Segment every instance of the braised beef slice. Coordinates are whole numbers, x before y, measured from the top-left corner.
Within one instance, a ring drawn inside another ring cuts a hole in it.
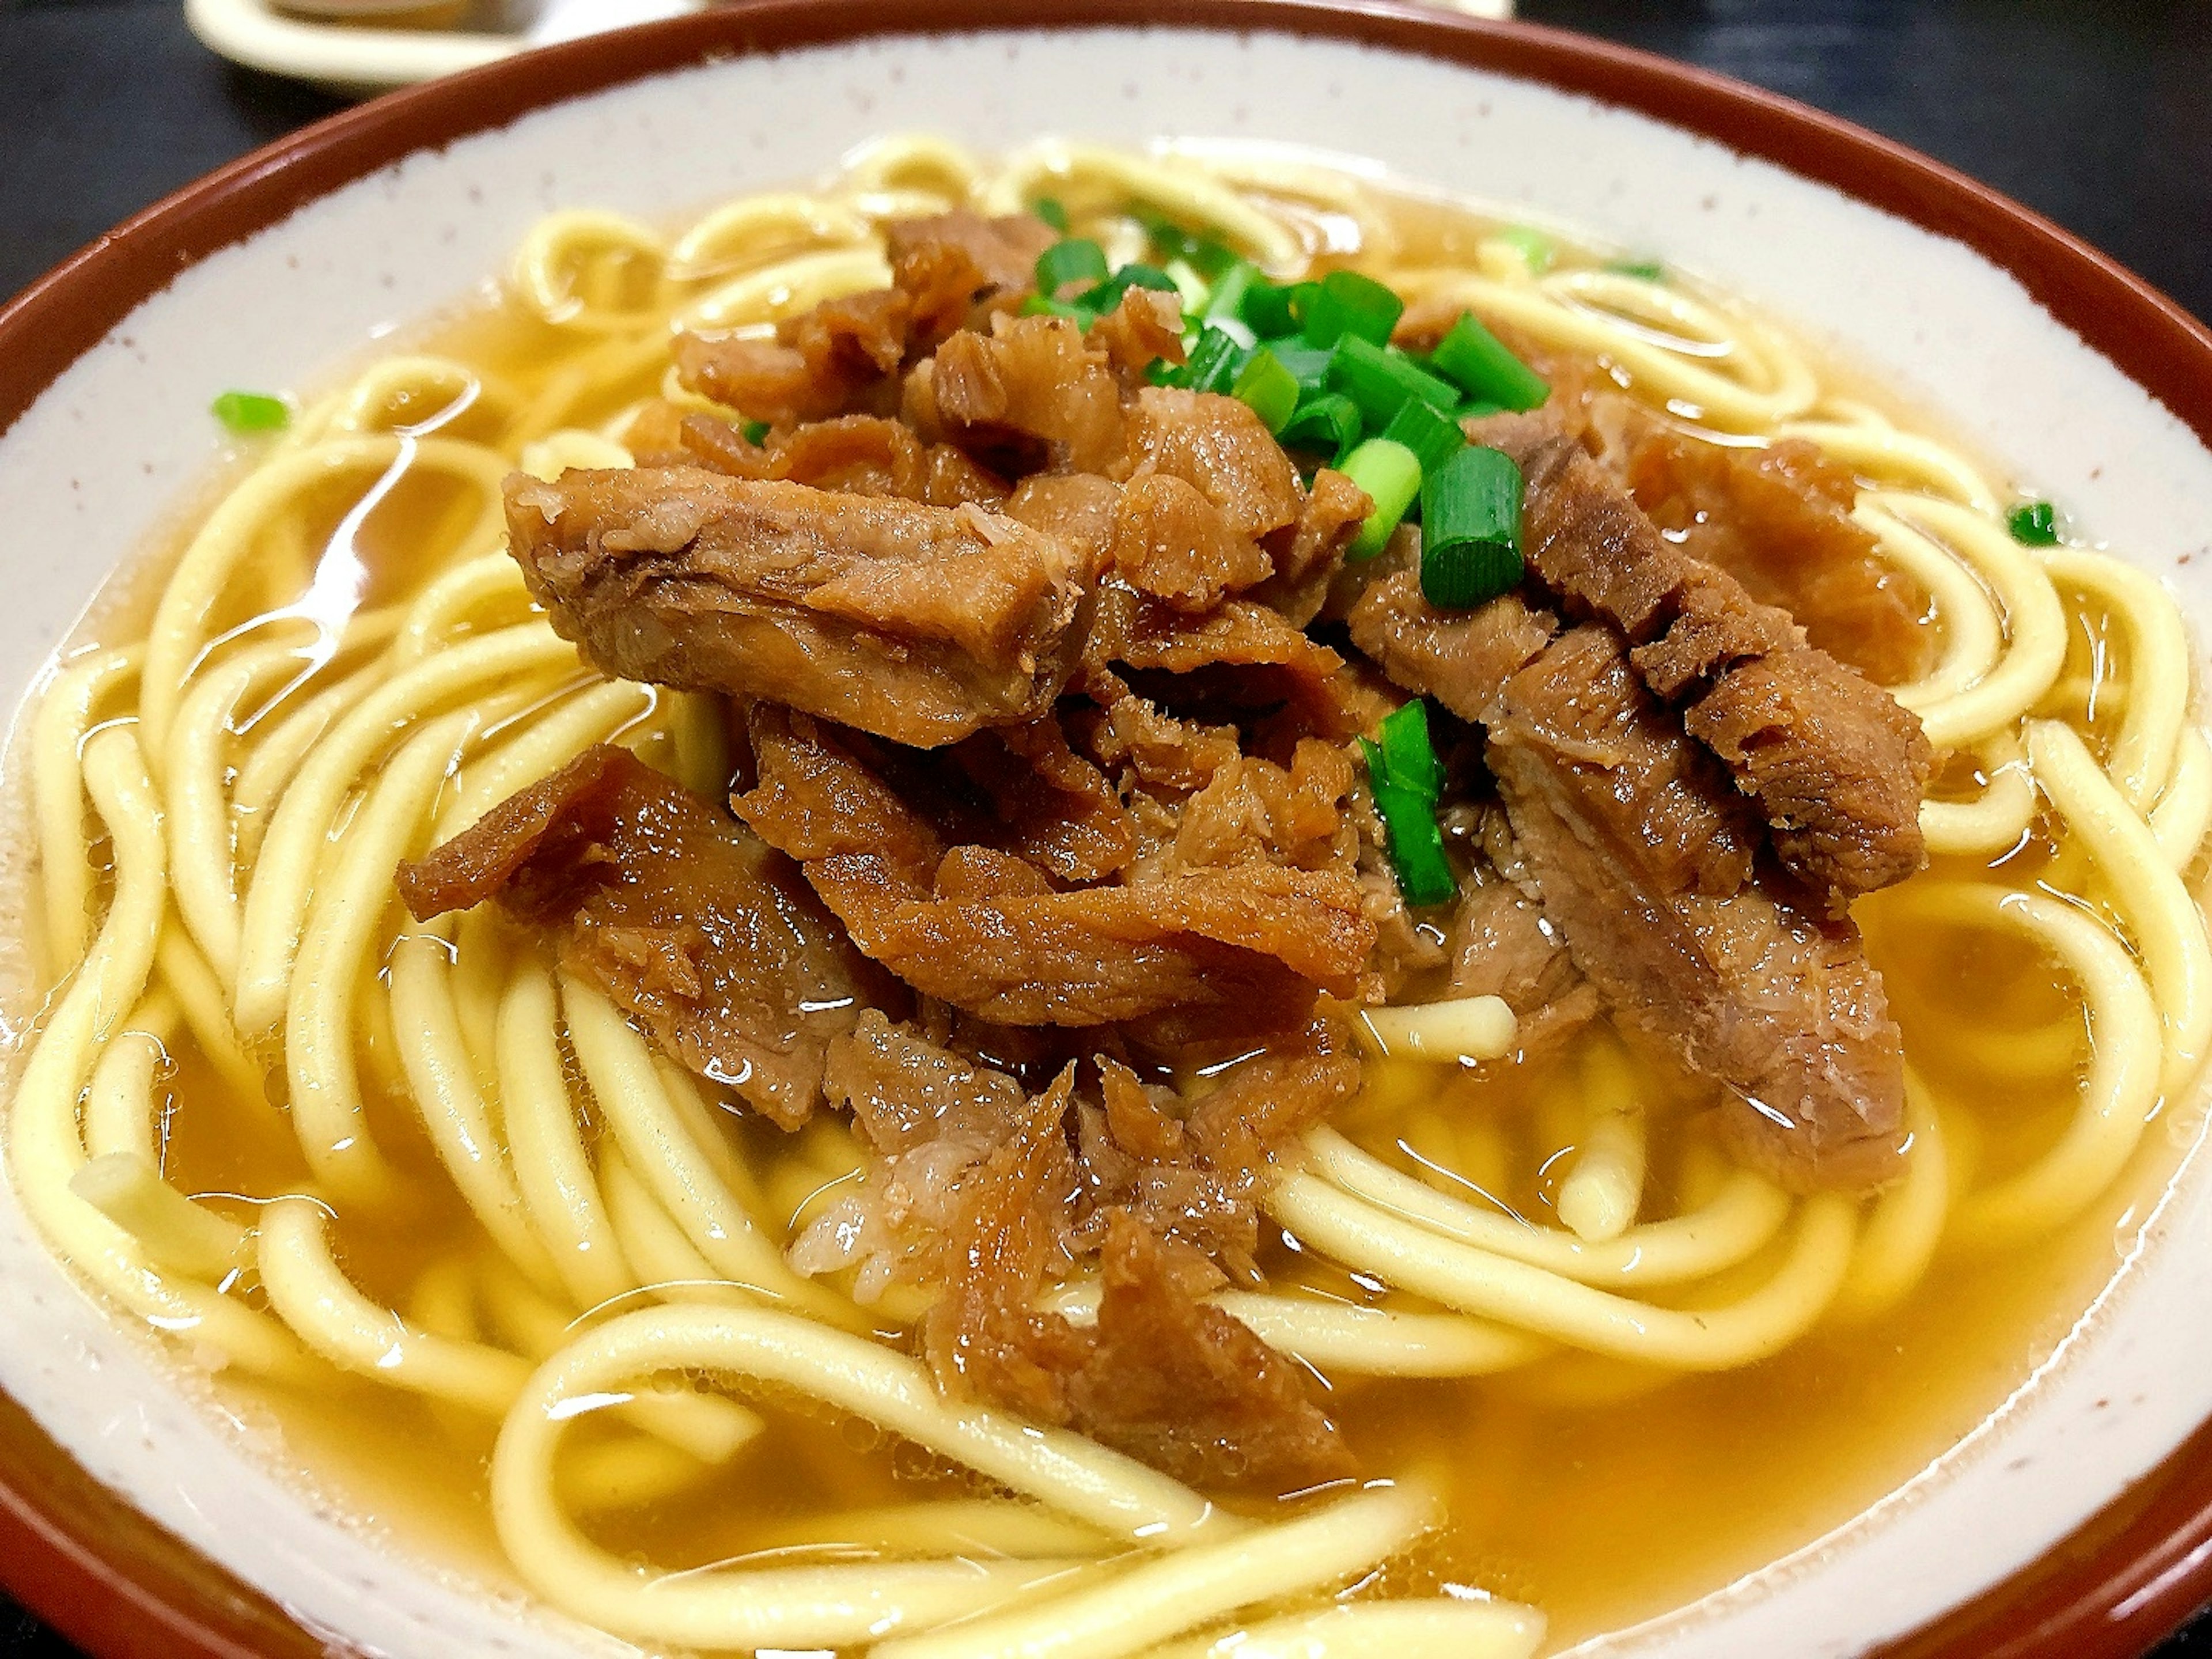
[[[1570,1038],[1599,1013],[1598,993],[1575,966],[1565,941],[1542,908],[1510,880],[1490,879],[1470,884],[1462,893],[1447,939],[1449,973],[1444,995],[1455,999],[1494,994],[1505,1001],[1516,1016],[1515,1048],[1506,1063],[1523,1066],[1537,1064],[1559,1051]],[[1526,868],[1516,848],[1504,866],[1510,874]]]
[[[1265,1164],[1259,1138],[1310,1120],[1319,1091],[1260,1088],[1250,1101],[1201,1103],[1188,1127],[1156,1104],[1128,1072],[1108,1064],[1103,1106],[1073,1107],[1074,1066],[1032,1100],[1006,1075],[974,1065],[915,1034],[871,1015],[832,1051],[831,1095],[847,1100],[882,1161],[871,1173],[921,1280],[940,1291],[921,1322],[921,1351],[946,1392],[1007,1407],[1042,1425],[1073,1428],[1204,1489],[1285,1492],[1353,1472],[1349,1451],[1294,1364],[1196,1295],[1220,1282],[1198,1248],[1155,1230],[1146,1216],[1188,1221],[1185,1203],[1251,1212],[1250,1197],[1203,1191],[1213,1174],[1195,1164],[1206,1143],[1254,1161],[1243,1176],[1249,1188]],[[1084,1328],[1036,1305],[1049,1285],[1095,1251],[1104,1291],[1096,1324]],[[1140,1162],[1158,1177],[1149,1211],[1106,1190],[1112,1180],[1076,1152],[1078,1144],[1112,1162]],[[1078,1115],[1095,1126],[1110,1116],[1111,1130],[1069,1133]],[[1189,1178],[1187,1190],[1170,1190],[1176,1171]]]
[[[1048,315],[1024,317],[994,317],[990,334],[964,330],[945,340],[932,360],[927,383],[933,409],[915,422],[926,431],[931,422],[963,450],[1011,477],[1037,470],[1103,473],[1120,459],[1125,443],[1121,386],[1106,352],[1070,319]]]
[[[1883,684],[1905,684],[1926,672],[1931,652],[1930,631],[1921,624],[1927,600],[1910,579],[1881,559],[1875,538],[1850,517],[1858,489],[1855,476],[1806,441],[1789,439],[1747,450],[1711,443],[1647,417],[1632,425],[1624,441],[1600,459],[1619,475],[1654,524],[1690,554],[1735,576],[1754,600],[1784,610],[1804,629],[1808,642]]]
[[[672,343],[678,378],[687,389],[757,420],[778,426],[837,415],[879,387],[887,392],[905,355],[911,307],[906,294],[893,287],[833,299],[779,326],[774,338],[678,334]]]
[[[1619,1027],[1668,1065],[1724,1084],[1736,1105],[1729,1120],[1744,1155],[1797,1186],[1860,1186],[1893,1172],[1902,1097],[1901,1042],[1878,978],[1848,917],[1832,915],[1784,872],[1759,860],[1760,829],[1715,761],[1644,689],[1616,634],[1595,623],[1553,635],[1553,623],[1512,595],[1471,612],[1443,613],[1426,605],[1410,572],[1369,588],[1350,619],[1354,640],[1403,684],[1487,728],[1486,755],[1511,823],[1520,874]]]
[[[922,993],[1001,1024],[1099,1025],[1178,1008],[1236,1010],[1256,1029],[1296,1023],[1320,989],[1350,994],[1373,941],[1353,884],[1340,874],[1256,862],[1064,891],[986,865],[993,891],[979,892],[972,860],[956,866],[954,889],[942,890],[940,875],[950,849],[943,834],[857,757],[849,740],[811,719],[760,705],[750,720],[759,783],[732,805],[764,839],[798,859],[824,902],[845,921],[860,949]]]
[[[495,898],[506,912],[553,935],[562,968],[592,982],[638,1021],[663,1050],[696,1073],[732,1088],[752,1106],[785,1128],[804,1123],[818,1097],[825,1049],[854,1024],[860,1008],[893,989],[857,952],[787,860],[708,804],[617,746],[600,745],[488,812],[477,823],[397,872],[400,895],[418,921]]]
[[[1288,457],[1249,405],[1233,397],[1148,386],[1136,392],[1128,429],[1132,477],[1154,473],[1180,479],[1198,489],[1216,507],[1232,534],[1255,540],[1296,523],[1304,506],[1304,495]]]
[[[1138,592],[1157,598],[1178,611],[1203,614],[1230,592],[1252,587],[1272,574],[1272,561],[1256,543],[1233,529],[1222,513],[1197,487],[1171,474],[1147,473],[1133,477],[1121,493],[1113,543],[1114,568],[1123,581]]]
[[[988,726],[1029,721],[1048,709],[1082,652],[1094,569],[1080,550],[971,504],[947,509],[902,500],[834,494],[790,483],[740,481],[702,470],[570,471],[551,484],[514,474],[506,486],[511,550],[556,628],[603,671],[623,678],[775,700],[913,745],[941,745]]]
[[[1686,729],[1726,763],[1741,788],[1758,798],[1784,865],[1840,901],[1906,878],[1925,861],[1917,816],[1933,755],[1917,720],[1884,691],[1805,641],[1787,614],[1754,601],[1735,579],[1670,543],[1580,446],[1540,417],[1501,416],[1480,423],[1479,436],[1514,455],[1526,476],[1523,546],[1530,574],[1577,612],[1599,617],[1626,636],[1637,672],[1656,696],[1681,708]]]
[[[966,209],[957,209],[941,215],[890,221],[884,227],[887,252],[896,271],[902,271],[931,251],[958,252],[975,274],[975,290],[1024,290],[1031,286],[1037,256],[1058,240],[1058,234],[1039,219],[1025,215],[986,217]]]

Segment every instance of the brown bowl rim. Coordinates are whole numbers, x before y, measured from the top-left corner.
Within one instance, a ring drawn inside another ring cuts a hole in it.
[[[1645,114],[1774,164],[1973,248],[2012,274],[2047,312],[2112,361],[2212,447],[2212,331],[2156,289],[2041,216],[1948,167],[1832,115],[1733,79],[1608,42],[1534,24],[1483,21],[1393,0],[738,0],[721,8],[525,53],[343,111],[228,165],[135,216],[0,307],[0,435],[76,361],[189,266],[409,154],[501,126],[547,105],[702,61],[888,36],[1155,25],[1220,32],[1300,33],[1381,46],[1530,80]],[[0,1395],[0,1586],[99,1659],[286,1659],[343,1650],[140,1514],[72,1461],[15,1401]],[[2212,1423],[2207,1424],[2074,1534],[2027,1566],[1913,1634],[1880,1649],[1883,1659],[2135,1659],[2212,1595]]]

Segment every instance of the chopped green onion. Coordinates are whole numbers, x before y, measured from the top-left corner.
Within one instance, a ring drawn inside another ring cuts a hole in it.
[[[1370,777],[1370,792],[1385,825],[1387,844],[1404,898],[1411,905],[1425,907],[1445,903],[1454,896],[1457,889],[1445,855],[1433,802],[1411,790],[1387,781],[1376,784]]]
[[[1422,488],[1423,545],[1419,575],[1424,597],[1438,608],[1468,608],[1499,595],[1518,584],[1522,574],[1521,540],[1523,479],[1518,465],[1503,451],[1471,446],[1455,453],[1425,480]]]
[[[1389,782],[1419,792],[1433,802],[1440,795],[1443,775],[1433,745],[1425,700],[1415,696],[1384,719],[1377,727],[1383,769]],[[1370,755],[1370,773],[1375,763]]]
[[[1039,295],[1055,298],[1066,285],[1080,282],[1091,286],[1106,281],[1111,270],[1101,245],[1088,239],[1066,239],[1055,243],[1039,254],[1035,264],[1035,288]]]
[[[1334,270],[1323,276],[1305,298],[1301,311],[1302,332],[1310,344],[1331,348],[1345,337],[1357,337],[1379,347],[1386,344],[1404,307],[1402,301],[1388,286],[1353,270]]]
[[[1609,273],[1651,283],[1663,282],[1668,275],[1664,264],[1656,260],[1638,259],[1610,262],[1603,268]]]
[[[1363,426],[1358,409],[1349,398],[1333,392],[1303,394],[1291,416],[1276,434],[1285,448],[1298,448],[1328,455],[1333,465],[1341,460],[1359,440]]]
[[[1370,438],[1359,444],[1340,465],[1340,470],[1367,494],[1374,506],[1347,550],[1347,558],[1356,562],[1371,558],[1381,551],[1422,489],[1422,473],[1418,458],[1402,444],[1383,438]]]
[[[1503,343],[1470,313],[1463,313],[1429,356],[1431,364],[1474,400],[1493,402],[1508,409],[1525,411],[1540,406],[1548,396],[1549,386],[1510,352]]]
[[[1184,368],[1162,356],[1154,358],[1146,367],[1145,373],[1148,383],[1158,386],[1181,386],[1184,382]]]
[[[1206,282],[1187,260],[1176,257],[1169,260],[1163,268],[1175,283],[1184,310],[1195,314],[1203,310],[1209,296],[1209,289]]]
[[[2012,508],[2007,517],[2008,529],[2015,541],[2027,545],[2045,546],[2057,544],[2059,540],[2055,508],[2050,501],[2022,501]]]
[[[1155,210],[1140,204],[1129,209],[1130,215],[1144,226],[1154,247],[1165,260],[1181,259],[1206,281],[1217,277],[1237,262],[1237,254],[1218,238],[1189,230]]]
[[[1252,354],[1237,374],[1231,394],[1250,407],[1271,433],[1280,431],[1297,407],[1300,392],[1298,381],[1271,349],[1262,347]]]
[[[1065,237],[1070,229],[1070,221],[1065,206],[1054,197],[1040,197],[1031,204],[1031,214]]]
[[[1245,356],[1245,348],[1223,328],[1209,325],[1202,329],[1188,356],[1188,362],[1179,383],[1195,392],[1226,393],[1234,383]]]
[[[1556,246],[1551,238],[1530,228],[1516,226],[1502,228],[1495,234],[1496,239],[1511,247],[1519,254],[1524,264],[1531,274],[1542,275],[1551,268],[1556,258]]]
[[[1309,347],[1295,337],[1267,341],[1267,347],[1298,383],[1303,393],[1318,394],[1324,389],[1332,351]]]
[[[1381,432],[1410,398],[1449,411],[1462,401],[1459,389],[1426,371],[1409,357],[1394,349],[1378,346],[1355,335],[1346,335],[1337,342],[1326,375],[1327,386],[1352,398],[1370,430]]]
[[[1424,402],[1410,399],[1402,405],[1382,434],[1385,439],[1402,444],[1415,454],[1425,477],[1432,473],[1468,442],[1455,422]]]
[[[1253,283],[1261,279],[1256,267],[1248,261],[1240,260],[1220,275],[1211,286],[1205,304],[1200,309],[1200,316],[1208,319],[1231,318],[1242,320],[1242,308],[1246,295]]]
[[[1468,420],[1484,418],[1504,412],[1503,406],[1496,403],[1483,401],[1473,401],[1460,405],[1453,413],[1455,421],[1463,422]]]
[[[282,431],[289,426],[291,416],[290,407],[283,398],[268,394],[231,390],[220,394],[211,404],[211,412],[232,433],[242,435]]]
[[[757,420],[744,422],[740,428],[741,434],[746,442],[757,447],[763,445],[770,434],[771,428],[769,422]]]
[[[1098,313],[1077,304],[1052,298],[1043,293],[1032,293],[1024,298],[1018,313],[1024,316],[1049,315],[1061,317],[1073,321],[1086,330],[1097,320]]]
[[[1280,285],[1256,277],[1249,282],[1242,301],[1241,317],[1261,339],[1291,336],[1299,331],[1296,313],[1301,303],[1302,291],[1314,286],[1307,283]]]
[[[1116,309],[1128,289],[1134,287],[1180,295],[1180,290],[1173,277],[1158,267],[1133,262],[1118,268],[1108,280],[1075,297],[1074,304],[1101,317]]]

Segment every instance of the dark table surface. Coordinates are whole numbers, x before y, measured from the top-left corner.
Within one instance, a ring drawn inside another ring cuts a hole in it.
[[[1851,118],[1951,163],[2015,196],[2119,258],[2202,317],[2212,319],[2212,0],[1522,0],[1524,16],[1613,38],[1747,79]],[[205,171],[337,107],[326,95],[229,66],[204,52],[185,31],[178,0],[0,0],[0,297],[12,293],[106,228]],[[0,1659],[66,1659],[74,1650],[0,1598]],[[2202,1620],[2156,1659],[2212,1659],[2212,1620]]]

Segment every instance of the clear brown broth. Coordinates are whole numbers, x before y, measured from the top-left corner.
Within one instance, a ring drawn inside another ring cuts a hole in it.
[[[1550,1614],[1554,1647],[1665,1613],[1823,1536],[1913,1478],[1973,1432],[2054,1352],[2112,1273],[2178,1156],[2184,1125],[2148,1137],[2128,1175],[2069,1227],[2029,1248],[1981,1261],[1945,1255],[1902,1307],[1864,1327],[1824,1325],[1774,1359],[1729,1373],[1661,1378],[1583,1361],[1552,1361],[1520,1374],[1461,1382],[1334,1381],[1331,1407],[1370,1471],[1422,1473],[1443,1484],[1454,1520],[1448,1534],[1389,1579],[1406,1589],[1460,1583],[1538,1603]],[[485,1473],[494,1425],[336,1373],[311,1394],[219,1377],[216,1395],[276,1456],[362,1523],[420,1554],[511,1584],[486,1512]],[[2027,950],[1929,939],[1890,923],[1891,899],[1877,894],[1858,909],[1915,1061],[1942,1100],[1972,1126],[1971,1157],[1986,1178],[2026,1163],[2055,1139],[2074,1104],[2073,1075],[1990,1090],[1948,1034],[2081,1016],[2078,1000]],[[589,1520],[586,1528],[611,1548],[680,1570],[783,1546],[807,1534],[807,1516],[963,1491],[959,1480],[860,1426],[769,1402],[774,1431],[726,1470],[678,1498]],[[1376,1068],[1339,1125],[1367,1148],[1413,1169],[1408,1151],[1449,1166],[1468,1156],[1461,1131],[1471,1121],[1494,1123],[1507,1156],[1480,1184],[1500,1202],[1540,1224],[1554,1221],[1541,1166],[1560,1149],[1559,1104],[1573,1076],[1574,1055],[1478,1096],[1443,1073]],[[413,1177],[413,1207],[401,1218],[339,1216],[336,1234],[348,1271],[370,1296],[404,1310],[420,1274],[436,1261],[489,1249],[374,1056],[363,1072],[374,1137]],[[164,1133],[167,1176],[186,1193],[273,1195],[304,1187],[308,1175],[280,1115],[230,1093],[185,1042],[176,1053]],[[500,377],[527,396],[591,346],[493,301],[428,325],[416,343]],[[410,592],[425,575],[408,556],[451,499],[430,487],[401,490],[368,518],[355,545],[368,605]],[[1456,204],[1407,198],[1395,204],[1401,246],[1418,263],[1465,263],[1493,220]],[[1665,1213],[1700,1124],[1680,1115],[1656,1127],[1648,1213]],[[2073,670],[2097,667],[2107,684],[2119,668],[2123,633],[2092,612],[2077,620]],[[1279,1247],[1270,1264],[1285,1277],[1371,1301],[1369,1291]],[[1991,870],[1939,871],[2020,887],[2052,849],[2037,840]],[[731,1133],[763,1161],[776,1157],[775,1132],[732,1116]],[[598,419],[653,389],[656,371],[578,415]],[[100,635],[125,638],[137,599],[105,608]],[[2112,714],[2065,710],[2098,742]],[[1853,394],[1881,402],[1860,380],[1838,374]],[[1748,1283],[1771,1269],[1770,1256],[1741,1270]],[[341,509],[331,502],[319,518],[325,534]]]

